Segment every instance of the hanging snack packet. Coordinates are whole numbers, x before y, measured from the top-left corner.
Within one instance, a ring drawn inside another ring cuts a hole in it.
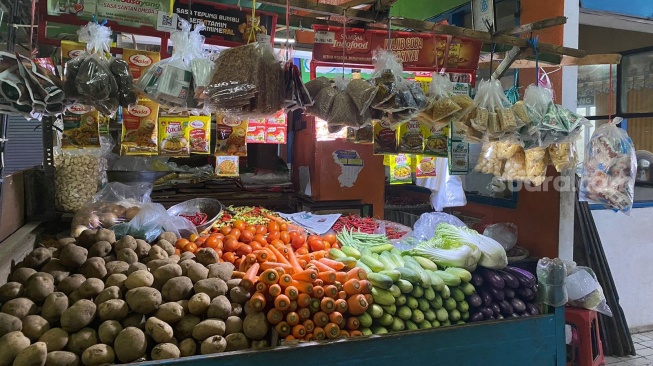
[[[424,155],[433,156],[446,157],[447,153],[448,127],[440,128],[426,124],[420,124],[421,132],[424,139]]]
[[[248,121],[225,116],[219,113],[216,117],[216,143],[215,156],[222,156],[228,155],[237,156],[247,156],[247,149],[246,138],[248,127]]]
[[[121,148],[121,155],[157,155],[158,150],[157,139],[157,133],[159,106],[157,103],[147,100],[139,100],[137,104],[123,110],[123,114]]]
[[[199,116],[191,115],[189,118],[189,129],[190,151],[191,153],[202,154],[210,154],[211,115],[203,115]]]
[[[373,141],[373,150],[375,155],[392,154],[396,154],[398,151],[397,135],[397,131],[393,130],[386,121],[374,120],[373,123],[374,132]]]
[[[190,155],[189,134],[189,117],[186,115],[163,115],[159,117],[158,136],[159,155],[163,156],[180,157],[187,157]]]
[[[503,161],[498,157],[498,153],[497,142],[490,142],[486,141],[482,146],[480,155],[476,164],[474,171],[479,172],[485,174],[491,174],[500,178],[503,166]]]
[[[154,64],[159,62],[161,59],[160,53],[157,52],[129,49],[124,48],[123,51],[123,59],[127,62],[130,74],[134,80],[138,80],[146,71],[149,68]]]
[[[412,184],[412,170],[411,168],[412,160],[410,155],[403,154],[399,154],[391,157],[390,168],[390,185],[405,184]]]
[[[500,179],[507,181],[526,181],[528,178],[526,170],[526,163],[524,150],[519,146],[519,148],[511,157],[507,159],[503,168],[503,172]]]
[[[531,182],[535,186],[541,185],[545,181],[546,177],[547,162],[546,159],[546,148],[542,147],[538,147],[526,150],[525,151],[526,173],[526,180]]]
[[[434,177],[436,176],[435,162],[436,164],[436,157],[429,156],[417,155],[415,159],[416,161],[416,179]]]
[[[443,120],[457,112],[461,111],[462,108],[456,103],[452,97],[453,95],[453,85],[447,75],[439,74],[435,74],[429,89],[429,94],[430,102],[427,110],[431,109],[431,119],[434,121]]]
[[[414,154],[412,153],[420,154],[424,152],[424,137],[419,122],[412,120],[401,124],[398,129],[398,140],[399,144],[398,151],[399,153]]]
[[[218,156],[216,160],[216,170],[215,172],[217,176],[231,177],[235,177],[239,176],[239,156]]]
[[[577,163],[576,140],[569,142],[565,142],[557,144],[553,144],[549,145],[548,150],[550,161],[555,167],[557,172],[562,173],[571,170],[575,169]]]
[[[67,107],[63,115],[63,132],[60,146],[65,149],[74,148],[95,147],[100,148],[99,129],[99,125],[100,115],[98,111],[91,107],[79,104],[74,104]]]
[[[85,43],[76,42],[67,40],[62,40],[60,48],[61,52],[61,65],[64,69],[67,63],[67,62],[78,57],[86,51],[87,47]]]

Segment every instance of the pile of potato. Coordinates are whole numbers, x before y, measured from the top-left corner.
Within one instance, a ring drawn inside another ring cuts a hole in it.
[[[232,279],[234,267],[229,263],[218,263],[217,253],[211,248],[200,249],[196,254],[187,252],[178,257],[173,244],[177,239],[173,233],[163,233],[155,245],[127,236],[117,241],[112,230],[85,230],[77,239],[69,238],[60,239],[53,246],[37,248],[13,269],[6,284],[0,287],[0,365],[97,365],[166,359],[268,346],[267,337],[269,326],[264,314],[249,307],[250,292],[240,286],[240,279]]]

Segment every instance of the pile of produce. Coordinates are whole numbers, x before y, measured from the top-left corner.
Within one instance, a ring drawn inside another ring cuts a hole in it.
[[[232,227],[238,221],[243,221],[248,225],[267,225],[272,220],[278,220],[280,217],[275,212],[262,207],[258,207],[244,206],[240,207],[234,206],[228,206],[222,213],[215,224],[213,225],[214,231],[218,231],[223,227],[227,226]]]
[[[495,270],[480,268],[473,272],[471,282],[477,290],[477,294],[468,295],[467,300],[470,306],[470,321],[478,321],[494,319],[501,319],[511,317],[526,317],[536,315],[540,313],[535,303],[537,299],[537,281],[534,275],[523,269],[508,266],[501,270]]]
[[[364,218],[357,215],[352,214],[345,216],[341,216],[331,228],[338,234],[344,230],[350,231],[352,230],[363,233],[372,234],[376,233],[379,229],[380,225],[380,221],[369,217]],[[393,240],[403,238],[408,232],[391,225],[385,225],[385,236],[389,239]]]

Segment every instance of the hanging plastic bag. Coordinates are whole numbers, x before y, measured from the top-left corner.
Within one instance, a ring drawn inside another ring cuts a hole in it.
[[[601,286],[593,270],[589,267],[577,266],[570,270],[567,276],[565,285],[568,296],[568,305],[597,311],[607,316],[613,317],[610,307],[608,305]]]
[[[568,299],[567,289],[565,283],[568,271],[568,267],[566,263],[559,258],[551,259],[547,257],[538,260],[536,272],[538,281],[538,299],[547,305],[555,307],[562,306],[567,303]]]
[[[618,128],[617,124],[621,123],[622,118],[618,117],[609,122],[595,129],[587,146],[584,159],[580,188],[580,199],[600,203],[609,208],[626,213],[632,208],[634,196],[634,190],[637,168],[635,149],[632,141],[624,129]]]
[[[428,212],[422,214],[413,226],[413,231],[400,240],[392,242],[397,249],[404,251],[413,249],[418,243],[432,239],[435,235],[437,227],[442,223],[446,223],[458,227],[467,227],[461,220],[454,216],[443,212]]]
[[[505,223],[498,223],[487,226],[482,234],[495,240],[501,244],[506,251],[508,251],[516,245],[518,237],[518,230],[517,226],[513,223],[503,222]]]
[[[119,239],[126,235],[130,235],[137,239],[142,239],[148,242],[153,242],[164,232],[174,232],[178,238],[188,237],[192,234],[198,234],[195,225],[185,218],[178,216],[171,216],[161,204],[155,203],[147,203],[142,206],[138,214],[131,219],[128,223],[123,223],[115,226],[111,229],[116,233],[116,239]]]
[[[497,142],[485,141],[482,146],[480,155],[475,166],[474,171],[479,172],[485,174],[490,174],[500,178],[503,166],[503,161],[499,157]]]
[[[460,176],[449,174],[448,158],[438,158],[436,161],[436,176],[442,177],[440,183],[435,192],[431,194],[431,203],[435,211],[443,211],[444,208],[451,207],[461,207],[466,205],[467,203],[465,194]]]

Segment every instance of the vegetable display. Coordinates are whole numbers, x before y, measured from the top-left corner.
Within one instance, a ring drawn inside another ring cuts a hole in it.
[[[244,222],[249,225],[266,225],[271,221],[271,217],[278,220],[280,218],[275,212],[262,207],[240,206],[228,206],[222,213],[215,224],[213,226],[214,230],[216,231],[225,226],[233,226],[235,222],[239,220]]]
[[[363,218],[357,215],[350,214],[346,216],[341,216],[332,227],[333,231],[339,233],[345,230],[349,231],[353,231],[370,234],[376,233],[381,223],[377,220],[372,218]],[[391,225],[385,225],[385,235],[387,238],[392,240],[401,238],[407,234],[407,232]]]

